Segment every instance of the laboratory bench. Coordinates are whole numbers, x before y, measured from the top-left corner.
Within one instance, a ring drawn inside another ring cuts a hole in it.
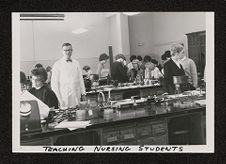
[[[102,115],[98,115],[97,117],[89,118],[91,125],[86,127],[73,130],[70,130],[66,128],[62,129],[51,128],[47,125],[42,125],[42,132],[37,132],[25,134],[21,134],[21,146],[60,145],[70,146],[77,145],[206,145],[206,129],[205,125],[206,119],[206,106],[194,102],[197,100],[205,100],[205,96],[192,96],[192,98],[181,97],[186,100],[189,99],[187,104],[185,100],[179,101],[174,101],[176,100],[153,102],[146,99],[140,103],[128,103],[127,105],[123,105],[123,101],[121,101],[121,105],[119,105],[120,101],[115,101],[119,104],[113,110],[110,117],[105,117]]]
[[[92,101],[97,101],[97,96],[99,92],[103,92],[107,100],[108,96],[109,98],[109,93],[112,100],[118,100],[130,98],[132,96],[138,96],[142,97],[151,96],[157,94],[157,95],[161,94],[165,92],[163,88],[160,84],[155,84],[157,85],[128,85],[113,87],[115,86],[100,86],[88,92],[86,92],[86,97]]]

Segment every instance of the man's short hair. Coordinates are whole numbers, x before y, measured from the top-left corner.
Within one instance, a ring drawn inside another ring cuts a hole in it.
[[[45,69],[43,68],[36,68],[31,71],[32,76],[39,76],[42,82],[44,83],[47,79],[47,73]]]
[[[71,43],[63,43],[62,45],[62,49],[64,46],[72,46]]]
[[[27,80],[26,76],[24,72],[20,71],[20,83],[26,85],[27,84]]]
[[[101,61],[109,59],[109,57],[106,53],[102,53],[101,55],[100,53],[99,60],[100,61]]]
[[[184,45],[183,47],[180,43],[178,44],[173,44],[171,47],[171,54],[173,57],[176,53],[180,53],[184,48]]]

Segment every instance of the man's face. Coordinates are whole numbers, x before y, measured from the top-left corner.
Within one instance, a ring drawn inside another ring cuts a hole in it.
[[[73,51],[72,46],[64,46],[63,49],[63,55],[65,59],[66,60],[71,59],[72,51]]]
[[[32,86],[36,88],[37,89],[43,86],[43,83],[40,76],[32,76],[32,80],[31,78],[32,82]]]

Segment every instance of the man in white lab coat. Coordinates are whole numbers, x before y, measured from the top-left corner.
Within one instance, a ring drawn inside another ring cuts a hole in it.
[[[72,50],[72,45],[69,43],[64,43],[62,46],[63,53],[63,57],[57,61],[56,62],[53,66],[52,72],[51,85],[52,89],[55,93],[59,101],[60,105],[60,107],[74,107],[79,104],[82,94],[82,98],[84,101],[86,95],[84,83],[82,75],[82,70],[78,61],[74,59],[71,58],[73,49]]]

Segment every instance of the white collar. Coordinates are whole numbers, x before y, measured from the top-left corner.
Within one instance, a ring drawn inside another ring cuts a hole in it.
[[[172,58],[172,59],[179,68],[180,68],[180,62],[175,60]]]
[[[180,61],[184,61],[186,58],[186,56],[185,56],[181,59],[180,60]]]

